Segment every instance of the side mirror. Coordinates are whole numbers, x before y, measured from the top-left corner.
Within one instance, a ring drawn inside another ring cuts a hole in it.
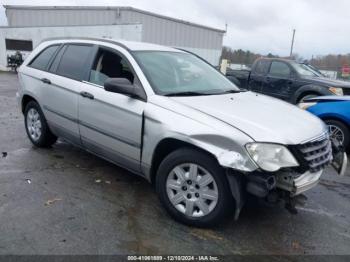
[[[139,89],[134,86],[128,79],[124,78],[109,78],[105,81],[104,86],[104,88],[106,91],[115,93],[124,94],[133,97],[139,97]]]

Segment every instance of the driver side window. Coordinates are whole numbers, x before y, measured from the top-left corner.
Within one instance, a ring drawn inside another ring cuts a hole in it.
[[[126,60],[119,55],[113,52],[101,48],[98,52],[91,70],[89,78],[89,82],[102,86],[103,86],[107,78],[124,78],[128,79],[132,83],[134,83],[134,75],[131,70]]]

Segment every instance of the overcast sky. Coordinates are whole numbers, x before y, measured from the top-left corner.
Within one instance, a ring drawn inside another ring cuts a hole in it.
[[[292,30],[296,28],[295,52],[306,58],[316,55],[350,53],[350,0],[344,0],[257,0],[166,0],[80,0],[1,0],[1,4],[13,5],[17,4],[26,5],[97,5],[130,6],[206,25],[223,29],[228,23],[228,30],[223,43],[235,49],[239,48],[264,54],[271,53],[283,56],[289,55]],[[6,20],[3,7],[0,11],[0,22],[3,26]]]

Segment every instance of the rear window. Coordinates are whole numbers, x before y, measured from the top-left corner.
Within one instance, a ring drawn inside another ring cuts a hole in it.
[[[46,70],[47,67],[50,60],[55,53],[59,46],[60,45],[54,45],[49,47],[48,47],[42,51],[39,55],[34,58],[29,65],[30,66],[37,69],[42,70]]]
[[[259,60],[256,65],[255,68],[255,73],[258,74],[266,74],[268,70],[269,62],[270,61],[263,60]]]
[[[87,69],[87,62],[92,50],[92,46],[84,45],[79,45],[76,44],[72,45],[68,45],[61,59],[56,72],[59,75],[67,77],[73,79],[78,80],[82,80],[85,73]]]

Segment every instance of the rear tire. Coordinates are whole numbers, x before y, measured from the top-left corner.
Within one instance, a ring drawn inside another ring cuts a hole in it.
[[[30,101],[26,106],[24,111],[25,127],[28,137],[33,144],[38,147],[49,147],[54,144],[57,140],[57,138],[50,130],[44,115],[38,103],[34,101]]]
[[[161,202],[167,211],[175,220],[188,225],[198,227],[207,227],[216,225],[234,213],[234,200],[231,193],[224,169],[220,167],[216,160],[209,155],[201,151],[188,148],[183,148],[170,153],[161,163],[156,176],[156,189]]]
[[[335,138],[340,142],[341,142],[345,149],[349,149],[350,139],[350,133],[349,129],[346,125],[341,122],[337,120],[325,120],[325,122],[328,126],[331,137],[333,136]]]

